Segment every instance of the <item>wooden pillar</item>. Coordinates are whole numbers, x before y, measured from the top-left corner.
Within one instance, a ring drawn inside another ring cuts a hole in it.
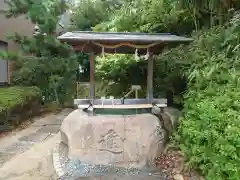
[[[90,99],[92,102],[92,104],[95,97],[95,56],[93,52],[91,52],[90,55]]]
[[[153,56],[150,56],[149,60],[148,58],[148,62],[147,77],[147,98],[149,103],[152,103],[153,99]]]
[[[14,69],[14,62],[10,60],[8,60],[7,63],[8,68],[7,72],[8,78],[8,84],[11,84],[12,82],[12,77]]]

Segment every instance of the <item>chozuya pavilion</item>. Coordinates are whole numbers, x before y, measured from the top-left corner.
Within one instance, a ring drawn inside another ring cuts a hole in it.
[[[153,175],[152,171],[155,167],[155,159],[164,149],[169,134],[170,126],[175,129],[177,122],[163,109],[167,109],[167,99],[155,99],[153,96],[153,60],[152,56],[160,54],[165,47],[173,47],[185,43],[190,43],[192,39],[177,36],[172,34],[142,33],[84,32],[68,32],[58,37],[60,41],[71,44],[74,50],[90,54],[90,99],[75,99],[74,102],[78,108],[68,115],[64,120],[61,127],[61,139],[54,150],[53,157],[54,166],[59,177],[63,179],[80,179],[83,177],[90,179],[102,179],[106,180],[121,179],[137,179],[141,180],[152,179],[168,179],[163,173],[156,173],[159,175]],[[122,98],[118,99],[111,97],[103,97],[99,99],[95,99],[95,56],[103,53],[142,54],[148,62],[147,85],[147,91],[146,98],[142,99],[138,98],[137,92],[141,87],[138,85],[133,85],[129,93]],[[136,98],[132,99],[127,97],[129,94],[135,92]]]

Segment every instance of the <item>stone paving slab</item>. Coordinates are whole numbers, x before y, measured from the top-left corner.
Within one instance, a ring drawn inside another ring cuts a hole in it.
[[[57,116],[53,114],[52,114],[50,115],[49,115],[45,117],[40,119],[41,120],[37,120],[31,125],[34,126],[41,126],[54,124],[58,123],[56,122],[57,120]]]
[[[6,162],[16,155],[15,153],[0,152],[0,167]]]
[[[38,132],[34,133],[24,136],[20,138],[19,137],[19,141],[33,142],[33,143],[37,142],[41,142],[45,140],[50,134],[50,133],[41,132]]]
[[[23,152],[31,148],[29,147],[32,147],[32,144],[27,143],[23,142],[17,142],[13,143],[13,144],[9,146],[4,148],[0,148],[0,152],[5,153],[13,153],[18,154]]]
[[[51,125],[47,126],[44,126],[38,130],[37,129],[37,133],[50,133],[55,134],[59,131],[60,127],[60,125]]]
[[[0,180],[55,180],[55,170],[53,169],[52,160],[51,146],[55,144],[56,140],[60,137],[57,134],[60,128],[61,124],[64,119],[73,109],[68,109],[64,110],[58,114],[51,114],[44,117],[36,118],[35,122],[25,129],[20,131],[10,133],[9,135],[1,139],[0,154]],[[21,166],[19,166],[19,162],[21,162]]]
[[[59,125],[59,127],[62,123],[62,122],[65,118],[66,117],[67,117],[70,112],[74,110],[72,109],[67,109],[65,110],[64,110],[58,114],[52,114],[45,117],[39,120],[35,121],[32,125],[33,126],[37,126],[52,125]]]
[[[5,163],[0,169],[0,180],[57,180],[56,174],[52,164],[52,149],[55,144],[59,141],[59,136],[58,134],[53,136],[49,139],[43,142],[33,145],[32,148],[25,152],[17,155]]]

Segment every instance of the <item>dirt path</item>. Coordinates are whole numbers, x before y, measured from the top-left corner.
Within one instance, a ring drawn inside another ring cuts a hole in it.
[[[56,179],[54,170],[52,164],[52,149],[59,139],[58,132],[62,121],[71,111],[70,109],[66,109],[58,114],[54,115],[49,115],[43,118],[38,119],[32,124],[27,128],[21,131],[17,132],[13,132],[6,136],[0,139],[0,180],[52,180]]]

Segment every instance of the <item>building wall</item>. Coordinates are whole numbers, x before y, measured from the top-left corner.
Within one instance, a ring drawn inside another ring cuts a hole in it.
[[[11,18],[9,19],[5,17],[4,11],[7,10],[8,6],[4,1],[5,0],[0,0],[0,42],[2,41],[6,43],[7,43],[7,50],[8,52],[21,53],[19,45],[9,40],[8,40],[7,36],[12,35],[15,33],[17,33],[23,36],[33,36],[34,30],[35,25],[31,23],[31,21],[26,19],[24,16],[19,17],[15,18]],[[67,12],[61,16],[61,20],[60,23],[64,26],[58,26],[56,30],[57,34],[61,32],[66,31],[69,23],[70,21],[70,12]],[[14,66],[13,62],[9,61],[7,62],[8,66],[7,70],[8,82],[9,84],[11,81],[11,77]],[[69,0],[72,2],[68,2],[68,0],[66,0],[68,3],[72,3],[76,1],[74,0]]]
[[[28,20],[23,16],[15,18],[11,18],[9,19],[5,17],[4,10],[7,10],[8,7],[4,0],[0,0],[0,42],[3,42],[7,43],[7,49],[5,49],[9,52],[20,53],[20,49],[19,45],[11,41],[6,38],[10,35],[13,35],[14,33],[18,33],[21,35],[27,36],[31,36],[33,35],[34,25]],[[3,73],[6,72],[7,72],[8,79],[8,83],[12,82],[11,81],[12,69],[13,69],[12,65],[13,65],[11,61],[7,63],[9,65],[8,66],[3,68],[3,66],[0,70],[1,71],[0,76],[2,76],[2,80],[4,76]],[[6,64],[5,62],[4,64],[2,59],[1,62],[0,66]],[[1,77],[0,78],[0,84],[1,82]],[[7,69],[3,69],[5,68],[7,68]]]
[[[9,79],[8,76],[8,62],[6,60],[0,59],[0,82],[1,86],[3,84],[7,84]],[[8,46],[6,45],[8,44],[2,41],[0,41],[0,51],[6,51]]]

